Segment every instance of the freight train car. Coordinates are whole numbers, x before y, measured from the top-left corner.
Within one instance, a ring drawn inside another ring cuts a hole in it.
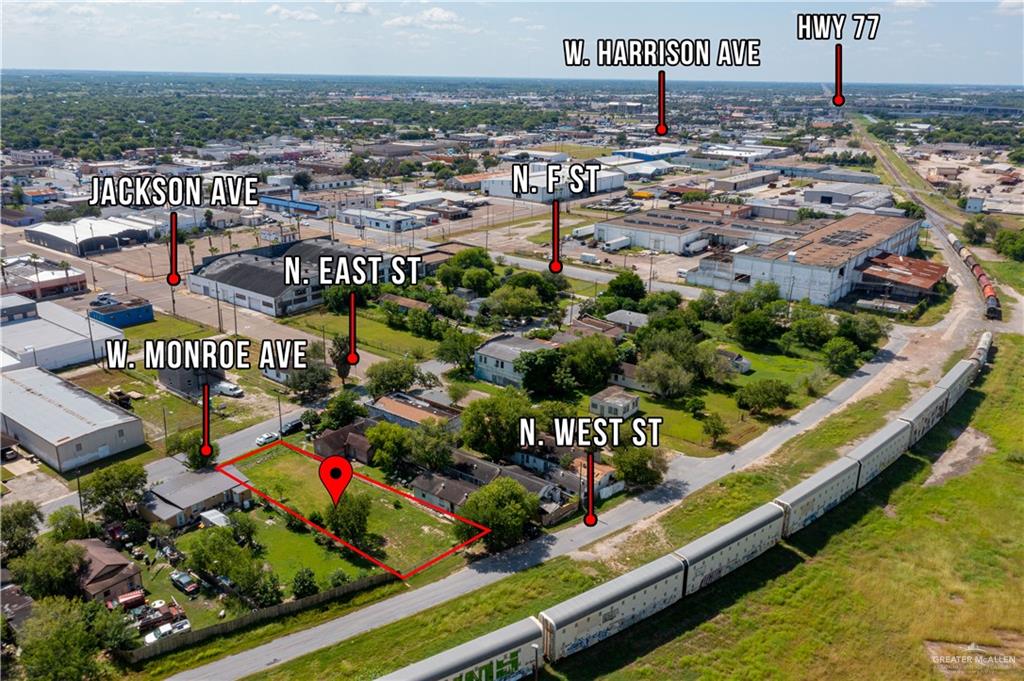
[[[781,508],[773,503],[767,503],[673,552],[686,562],[687,570],[685,595],[691,594],[703,588],[769,549],[781,539],[784,514]]]
[[[947,411],[948,397],[946,390],[936,386],[916,401],[898,417],[910,425],[910,445],[914,444],[944,416]]]
[[[881,429],[870,436],[848,453],[846,457],[860,464],[857,489],[861,489],[869,482],[897,459],[911,446],[911,426],[903,420],[895,419]]]
[[[978,371],[978,365],[975,361],[967,360],[961,360],[935,385],[948,391],[949,397],[949,404],[951,405],[958,401],[973,381]]]
[[[856,491],[859,471],[858,462],[843,457],[822,469],[775,499],[774,503],[783,509],[785,515],[783,525],[782,536],[787,537],[808,525]]]
[[[532,676],[539,660],[543,644],[543,632],[539,621],[535,617],[530,617],[412,665],[381,678],[380,681],[466,681],[473,679],[492,681],[514,681]]]
[[[638,621],[673,604],[682,598],[685,578],[685,564],[673,554],[669,554],[544,611],[539,614],[544,631],[545,646],[544,653],[548,660],[555,661],[590,646],[611,636]]]

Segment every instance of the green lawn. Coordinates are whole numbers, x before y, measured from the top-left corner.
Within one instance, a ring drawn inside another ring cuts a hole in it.
[[[401,358],[406,357],[421,359],[433,357],[438,345],[437,341],[417,337],[406,331],[393,329],[373,317],[375,313],[371,310],[369,315],[362,314],[362,310],[357,316],[357,337],[359,346],[375,354],[390,358]],[[286,318],[280,322],[303,330],[319,337],[325,327],[329,341],[334,334],[348,335],[348,315],[323,312],[310,312],[304,314]]]
[[[574,159],[585,160],[610,155],[612,151],[612,147],[600,147],[571,143],[552,143],[533,148],[537,150],[562,152],[567,154]]]
[[[17,477],[7,469],[1,466],[0,467],[0,481],[5,482],[15,477]]]
[[[124,332],[132,351],[141,349],[145,340],[154,339],[193,339],[209,337],[217,334],[216,329],[190,321],[156,312],[154,321],[126,328]]]
[[[330,669],[350,679],[370,679],[447,649],[538,612],[552,604],[578,594],[626,569],[621,564],[639,565],[667,552],[657,538],[646,547],[633,543],[616,552],[614,570],[602,562],[561,558],[522,572],[450,602],[284,664],[259,677],[263,679],[303,679],[324,677]],[[819,427],[801,436],[803,444],[782,452],[772,473],[735,473],[689,497],[662,518],[650,535],[668,532],[673,549],[726,522],[775,495],[782,487],[783,479],[804,476],[834,455],[834,448],[874,430],[885,422],[885,412],[906,402],[907,387],[904,382],[826,419]],[[564,678],[595,678],[585,673]],[[648,678],[674,678],[652,673]],[[607,645],[597,652],[608,656]],[[660,640],[656,635],[648,633],[652,640]],[[616,678],[612,671],[604,678]]]
[[[995,367],[910,454],[906,455],[866,488],[808,528],[704,592],[641,623],[613,641],[564,661],[550,677],[561,679],[594,678],[637,679],[664,678],[906,679],[947,678],[932,665],[928,642],[1005,646],[1024,626],[1024,574],[1024,534],[1019,530],[1024,511],[1024,465],[1010,458],[1024,449],[1024,440],[1017,416],[1024,397],[1024,384],[1017,369],[1024,360],[1024,337],[1001,335]],[[950,445],[950,431],[969,425],[992,437],[995,451],[984,456],[976,468],[937,485],[923,487],[935,456]],[[1019,661],[1016,670],[1003,674],[972,667],[956,678],[1020,678]]]
[[[431,512],[421,505],[390,491],[354,477],[345,493],[368,495],[372,503],[368,528],[370,535],[377,535],[382,543],[382,551],[376,557],[401,572],[407,572],[452,547],[457,543],[452,530],[452,522]],[[238,467],[249,477],[254,486],[307,516],[314,511],[322,511],[331,501],[318,478],[318,461],[282,447],[278,447],[239,463]]]

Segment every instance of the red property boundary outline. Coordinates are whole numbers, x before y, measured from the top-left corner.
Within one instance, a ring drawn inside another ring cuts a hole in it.
[[[365,482],[387,490],[444,515],[451,517],[481,530],[478,534],[405,573],[400,572],[313,522],[295,510],[275,499],[229,472],[225,468],[245,459],[278,446],[284,446],[290,450],[319,462],[323,462],[323,458],[281,440],[271,443],[217,465],[214,470],[226,476],[277,507],[302,521],[307,525],[329,537],[370,562],[403,580],[407,579],[482,538],[491,532],[490,528],[434,505],[400,490],[353,471],[353,475]]]

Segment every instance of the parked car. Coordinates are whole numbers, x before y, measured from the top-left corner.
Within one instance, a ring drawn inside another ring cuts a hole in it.
[[[189,619],[185,619],[177,622],[171,625],[172,629],[171,633],[176,634],[183,633],[189,631],[191,627]]]
[[[229,577],[222,575],[215,577],[215,582],[220,589],[224,591],[230,591],[234,589],[234,583]]]
[[[301,431],[303,426],[301,420],[296,419],[283,423],[281,432],[282,436]]]
[[[111,295],[107,293],[102,293],[88,303],[90,306],[95,307],[109,305],[117,302],[115,298]]]
[[[239,386],[227,381],[222,381],[212,385],[212,391],[216,394],[232,397],[240,397],[244,396],[244,390]]]
[[[256,438],[256,446],[262,446],[268,444],[280,438],[277,432],[269,432],[261,435]]]
[[[187,595],[191,596],[196,594],[199,590],[199,585],[188,573],[180,571],[175,571],[171,573],[170,578],[174,586]]]
[[[160,639],[172,634],[173,630],[173,626],[170,624],[164,624],[144,636],[144,645],[151,645]]]

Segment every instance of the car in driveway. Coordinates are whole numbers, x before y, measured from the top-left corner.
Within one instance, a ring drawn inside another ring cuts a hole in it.
[[[170,580],[175,587],[187,595],[191,596],[197,594],[199,590],[199,585],[188,573],[181,571],[173,571],[170,576]]]
[[[281,432],[282,436],[288,435],[302,430],[302,423],[300,419],[293,419],[283,423]]]
[[[239,398],[244,396],[244,392],[241,387],[233,383],[226,381],[222,381],[217,383],[212,387],[212,391],[216,394],[226,396]]]
[[[268,444],[275,441],[279,439],[278,433],[274,432],[269,432],[261,435],[256,438],[256,446],[262,446]]]
[[[148,633],[144,638],[144,645],[152,645],[162,638],[171,635],[173,632],[173,628],[172,624],[164,624]]]

